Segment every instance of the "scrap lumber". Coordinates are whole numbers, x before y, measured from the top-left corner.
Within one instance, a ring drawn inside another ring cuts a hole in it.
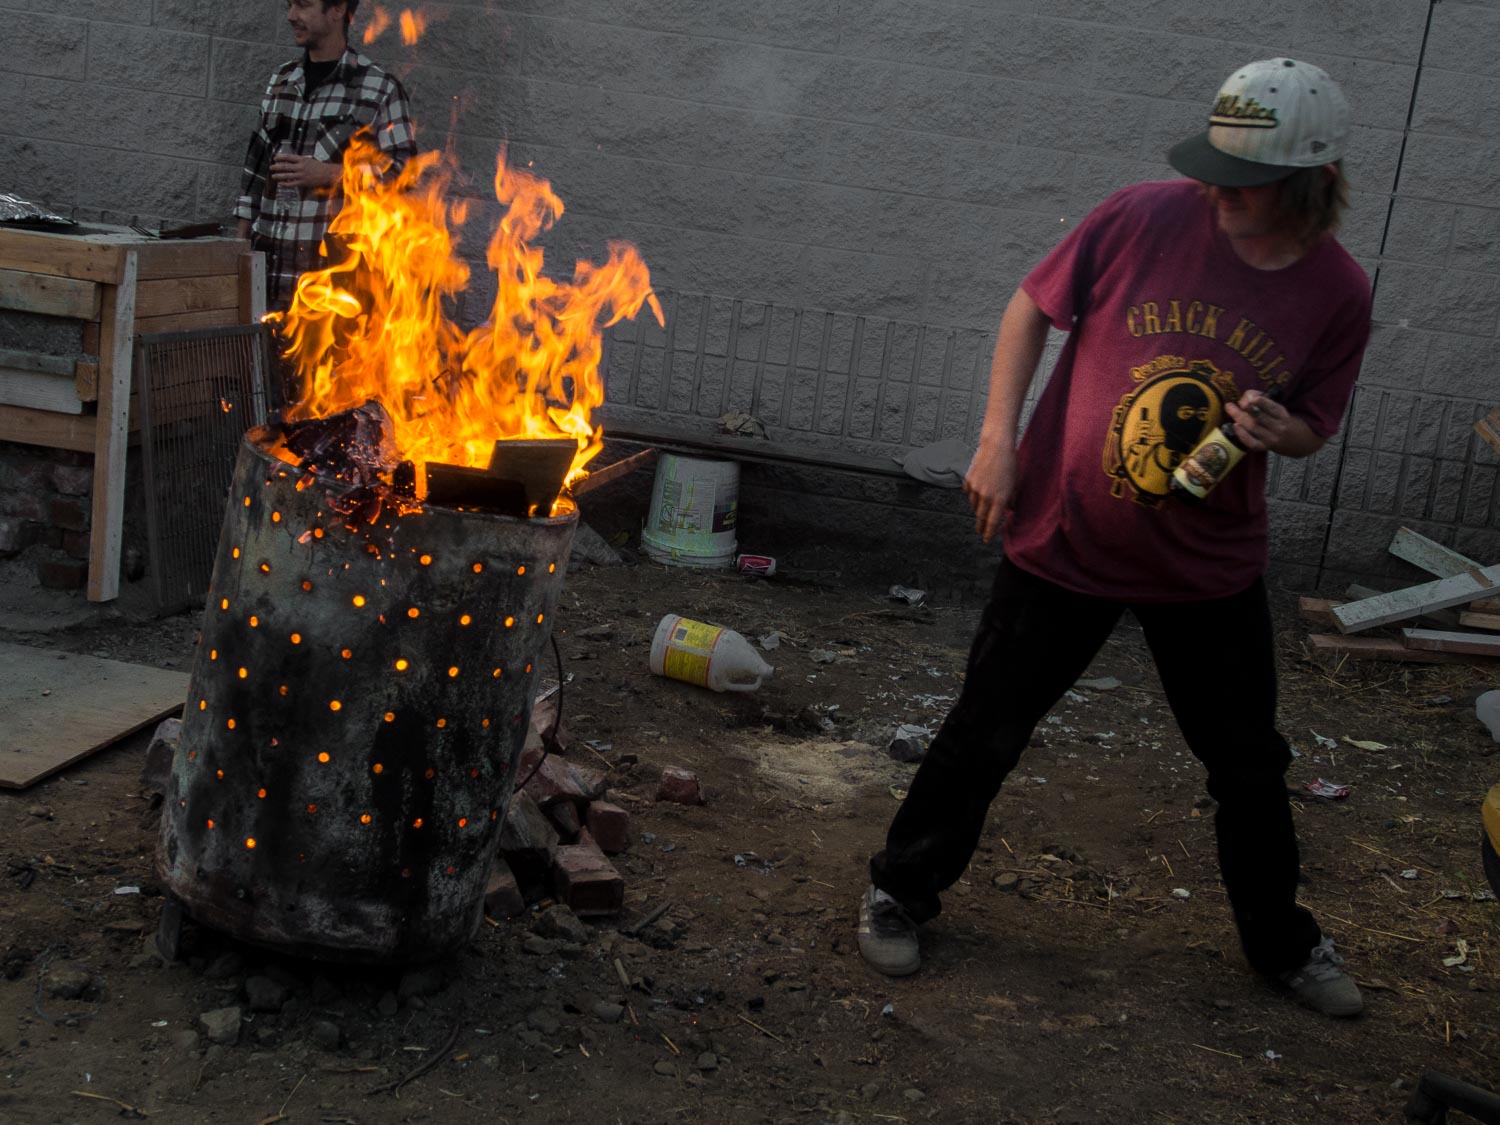
[[[1457,611],[1445,609],[1437,609],[1418,615],[1417,620],[1451,629],[1460,625]],[[1357,583],[1351,583],[1346,589],[1347,598],[1335,604],[1345,604],[1352,601],[1380,596],[1387,592],[1374,588],[1361,585]],[[1330,606],[1330,619],[1337,628],[1337,619],[1332,617]]]
[[[1333,613],[1342,633],[1352,633],[1412,617],[1432,610],[1467,604],[1484,597],[1500,593],[1500,564],[1490,566],[1335,607]]]
[[[1477,612],[1471,610],[1459,613],[1458,621],[1460,625],[1472,628],[1500,631],[1500,613],[1488,612]]]
[[[1481,564],[1406,527],[1400,527],[1397,531],[1388,549],[1389,553],[1422,569],[1440,578],[1449,577],[1479,568]]]
[[[1406,628],[1401,631],[1407,648],[1417,650],[1468,654],[1477,656],[1500,657],[1500,635],[1495,635],[1431,630],[1416,628]]]
[[[1309,634],[1309,641],[1316,652],[1359,659],[1432,663],[1453,663],[1468,662],[1472,657],[1456,653],[1409,648],[1400,641],[1389,638],[1353,637],[1330,634]]]

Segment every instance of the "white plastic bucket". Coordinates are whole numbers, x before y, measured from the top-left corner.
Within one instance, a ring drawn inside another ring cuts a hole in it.
[[[642,535],[642,545],[649,558],[670,565],[709,568],[730,568],[737,550],[736,529],[738,506],[739,466],[737,462],[700,459],[662,453],[658,460],[652,496]]]

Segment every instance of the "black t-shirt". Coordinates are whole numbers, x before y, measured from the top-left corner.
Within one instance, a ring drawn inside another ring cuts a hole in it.
[[[302,66],[304,71],[305,79],[305,96],[310,97],[314,90],[329,78],[339,61],[338,57],[325,61],[313,61],[305,54]]]

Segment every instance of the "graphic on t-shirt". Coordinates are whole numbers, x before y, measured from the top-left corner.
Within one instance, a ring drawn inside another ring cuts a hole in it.
[[[1206,360],[1163,355],[1130,372],[1137,385],[1115,408],[1103,456],[1103,469],[1112,479],[1111,496],[1124,497],[1128,485],[1131,499],[1149,508],[1158,505],[1169,495],[1172,472],[1222,420],[1225,401],[1239,398],[1233,376]]]

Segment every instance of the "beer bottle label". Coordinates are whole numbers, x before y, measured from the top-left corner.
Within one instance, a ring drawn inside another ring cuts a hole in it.
[[[1237,445],[1220,429],[1215,429],[1173,472],[1173,480],[1178,487],[1197,498],[1203,499],[1244,455],[1244,449]]]

